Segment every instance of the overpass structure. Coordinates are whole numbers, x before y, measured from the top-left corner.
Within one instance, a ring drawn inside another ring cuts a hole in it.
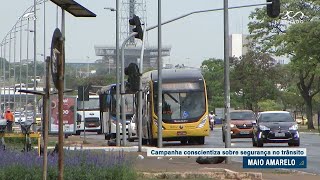
[[[116,68],[116,47],[114,46],[96,46],[94,47],[95,51],[95,54],[98,56],[102,57],[102,58],[101,62],[96,62],[99,63],[105,63],[110,66],[108,67],[113,70]],[[156,47],[145,47],[144,56],[144,60],[143,58],[144,64],[144,69],[147,68],[157,68],[158,64],[157,56],[158,54],[158,48]],[[140,58],[141,54],[141,47],[131,46],[127,46],[124,51],[125,63],[125,67],[127,67],[131,62],[137,63]],[[170,56],[171,47],[167,46],[163,46],[162,49],[162,57]]]

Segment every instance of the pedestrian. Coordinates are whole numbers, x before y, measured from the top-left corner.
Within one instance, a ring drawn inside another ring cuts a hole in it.
[[[5,111],[4,117],[7,121],[7,128],[8,132],[12,132],[12,126],[14,119],[13,113],[11,112],[10,108],[7,108],[6,113]]]

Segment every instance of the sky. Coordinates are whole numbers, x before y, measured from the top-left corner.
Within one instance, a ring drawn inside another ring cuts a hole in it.
[[[199,67],[204,59],[213,58],[223,58],[223,11],[216,11],[192,15],[166,25],[162,26],[162,45],[171,47],[171,56],[164,58],[164,63],[183,64],[188,66]],[[111,7],[115,8],[115,0],[75,0],[80,4],[96,14],[98,17],[90,18],[77,18],[66,12],[66,50],[66,62],[93,62],[101,57],[95,56],[94,45],[102,45],[115,46],[115,13],[104,9],[104,7]],[[37,12],[36,35],[37,43],[37,61],[43,59],[43,54],[49,55],[52,35],[57,23],[57,6],[53,3],[47,0],[45,8],[43,4],[39,5]],[[162,22],[169,20],[194,11],[221,8],[223,7],[223,0],[162,0],[161,13]],[[34,0],[13,0],[7,1],[1,0],[0,13],[0,41],[2,41],[18,20],[30,6],[32,6]],[[239,33],[248,34],[247,25],[249,21],[248,15],[257,7],[249,7],[229,10],[229,34]],[[144,0],[146,7],[147,27],[157,25],[158,21],[158,0]],[[26,31],[26,25],[22,29],[22,59],[26,59],[27,35],[29,32],[29,60],[33,55],[33,33]],[[229,0],[229,7],[239,6],[252,4],[265,3],[265,0]],[[157,47],[157,28],[148,32],[148,45]],[[14,39],[20,47],[20,31],[18,31],[15,38],[11,39],[11,47],[14,48]],[[61,12],[59,9],[58,14],[58,27],[61,28]],[[33,23],[30,23],[29,30],[33,30]],[[18,47],[15,55],[19,57]],[[12,49],[11,61],[13,61],[13,51]],[[14,38],[14,32],[10,35]],[[9,42],[6,47],[8,51]],[[6,39],[10,39],[8,35]],[[121,5],[122,0],[119,0]]]

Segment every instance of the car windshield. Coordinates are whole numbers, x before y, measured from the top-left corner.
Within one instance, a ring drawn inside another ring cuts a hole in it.
[[[230,116],[231,120],[254,120],[255,118],[255,116],[253,112],[230,112]]]
[[[263,115],[262,113],[259,119],[260,122],[294,122],[294,120],[290,114],[288,113],[264,113]]]

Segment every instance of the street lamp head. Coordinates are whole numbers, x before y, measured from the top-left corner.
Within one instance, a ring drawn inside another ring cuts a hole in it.
[[[30,29],[25,29],[25,31],[32,32],[34,32],[34,30]]]
[[[114,8],[109,7],[105,7],[104,9],[112,11],[116,11],[116,9]]]
[[[26,18],[27,18],[34,15],[34,13],[32,12],[28,12],[30,13],[26,13],[21,17]]]

